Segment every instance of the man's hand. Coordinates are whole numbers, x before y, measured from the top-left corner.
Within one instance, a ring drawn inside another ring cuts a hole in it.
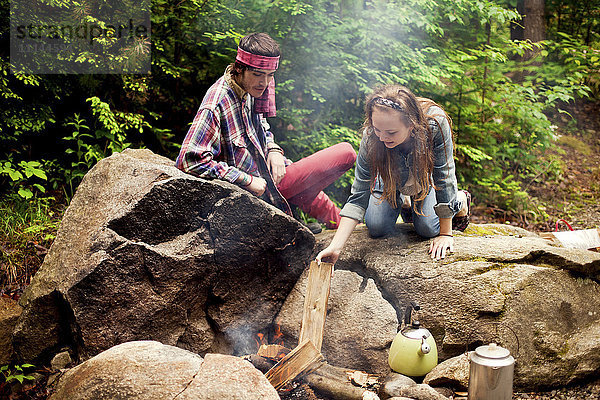
[[[249,185],[245,186],[245,189],[258,196],[260,196],[265,192],[266,188],[266,182],[263,178],[259,177],[253,176],[252,181]]]
[[[267,164],[270,172],[273,178],[275,184],[278,185],[285,175],[286,171],[285,162],[285,157],[280,152],[276,151],[269,151],[267,158]]]
[[[445,236],[441,235],[433,238],[429,251],[432,259],[439,260],[445,258],[447,250],[450,252],[453,252],[453,247],[454,241],[452,236]]]

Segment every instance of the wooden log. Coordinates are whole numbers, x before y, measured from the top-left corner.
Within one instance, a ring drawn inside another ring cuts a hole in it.
[[[250,354],[252,355],[247,355],[243,357],[243,359],[249,361],[255,368],[259,370],[263,373],[265,373],[271,369],[277,362],[269,358],[263,357],[259,355],[255,354]]]
[[[304,378],[310,387],[318,393],[324,396],[338,400],[362,400],[364,394],[367,389],[353,385],[348,378],[348,372],[353,372],[350,370],[326,364],[310,375]]]
[[[279,362],[264,375],[277,390],[301,374],[307,374],[319,368],[324,362],[324,358],[314,345],[310,340],[306,340],[289,353]]]
[[[320,352],[322,345],[327,307],[330,290],[333,264],[322,262],[319,265],[316,261],[312,261],[310,266],[302,320],[299,343],[309,339],[313,343],[318,352]]]

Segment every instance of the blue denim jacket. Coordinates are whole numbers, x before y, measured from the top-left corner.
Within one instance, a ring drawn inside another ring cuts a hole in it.
[[[434,161],[433,178],[437,203],[433,208],[439,218],[451,218],[460,210],[461,202],[457,201],[457,182],[455,172],[455,165],[453,157],[453,145],[450,126],[448,121],[443,115],[443,111],[438,107],[431,107],[426,114],[433,115],[437,123],[430,117],[429,125],[433,133],[433,147]],[[362,221],[369,202],[370,192],[371,168],[368,160],[366,144],[367,138],[365,133],[361,142],[355,170],[355,177],[351,190],[351,194],[339,215]],[[409,154],[402,164],[397,166],[400,171],[401,181],[403,185],[408,178],[409,170],[412,166],[412,158]],[[396,198],[400,198],[399,191]]]

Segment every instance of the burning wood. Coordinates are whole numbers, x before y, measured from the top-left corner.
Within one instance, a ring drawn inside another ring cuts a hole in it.
[[[301,374],[307,374],[319,368],[325,361],[322,355],[310,340],[306,340],[288,354],[278,363],[266,373],[266,377],[275,389],[279,389],[294,379]]]
[[[244,355],[243,359],[250,362],[254,367],[263,373],[267,372],[278,362],[270,358],[263,357],[256,354]]]
[[[276,365],[269,369],[265,375],[274,388],[278,390],[302,374],[307,375],[322,366],[326,362],[320,351],[322,345],[327,305],[330,289],[333,264],[327,263],[319,263],[312,261],[310,268],[299,342],[298,346],[291,351],[280,344],[266,344],[266,334],[259,332],[257,342],[258,348],[257,355],[246,356],[246,359],[255,365],[258,369],[262,370],[268,360],[281,359]],[[277,324],[274,330],[273,340],[279,340],[283,336]]]
[[[281,345],[275,344],[268,345],[262,344],[257,351],[257,355],[268,358],[279,360],[285,357],[291,350]]]

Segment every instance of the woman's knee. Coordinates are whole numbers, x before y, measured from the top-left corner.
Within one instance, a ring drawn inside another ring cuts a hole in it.
[[[365,215],[365,223],[367,227],[369,234],[372,238],[376,238],[385,236],[393,232],[394,226],[385,218],[378,218],[377,216],[369,215]]]
[[[422,237],[427,238],[432,238],[438,236],[439,232],[439,222],[432,218],[425,220],[416,218],[414,221],[415,232]]]

